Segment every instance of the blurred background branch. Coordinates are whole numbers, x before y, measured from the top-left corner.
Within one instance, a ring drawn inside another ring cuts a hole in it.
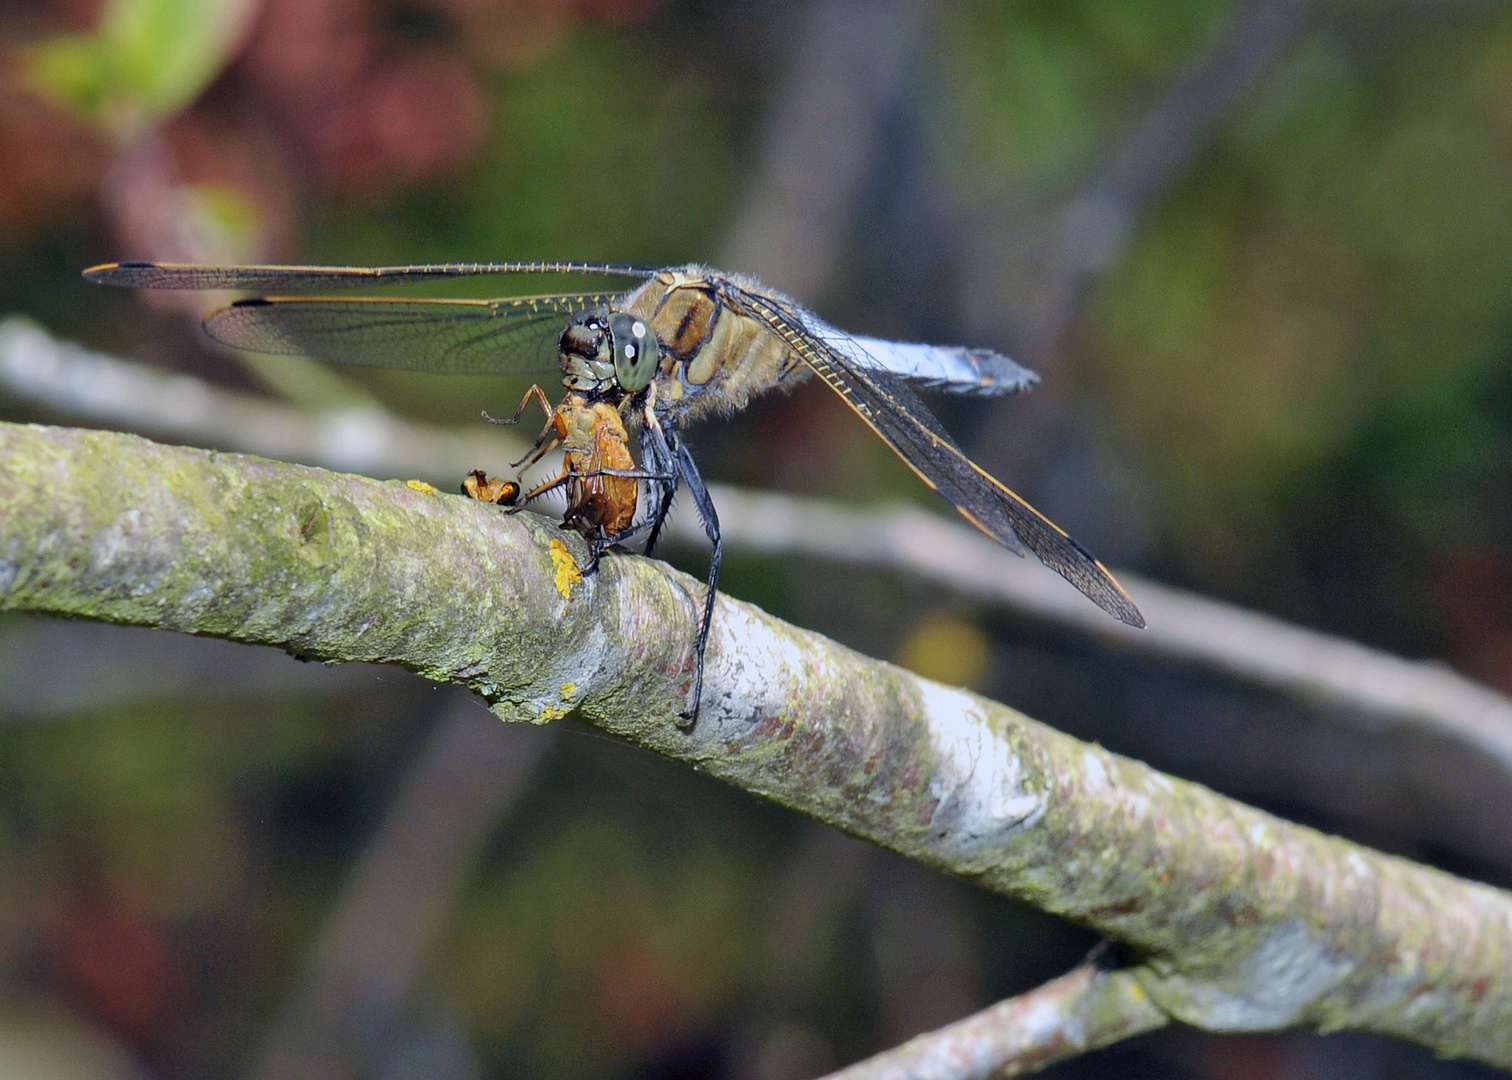
[[[1090,962],[1051,982],[867,1060],[829,1074],[824,1080],[988,1080],[1036,1072],[1050,1065],[1164,1026],[1171,1018],[1150,1002],[1135,975],[1122,971],[1101,970]]]
[[[406,1021],[417,978],[454,914],[457,900],[502,817],[538,772],[538,763],[554,732],[494,722],[471,696],[457,695],[444,709],[339,896],[315,941],[302,989],[289,999],[268,1037],[256,1076],[262,1080],[342,1075],[358,1076],[390,1059],[415,1035]],[[461,1074],[467,1071],[465,1042],[451,1052],[462,1057]]]

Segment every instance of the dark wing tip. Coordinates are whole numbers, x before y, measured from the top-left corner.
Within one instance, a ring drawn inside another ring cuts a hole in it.
[[[125,284],[132,272],[150,267],[154,264],[139,262],[114,262],[93,266],[83,271],[82,276],[88,281],[105,284]]]
[[[97,265],[83,271],[83,278],[95,283],[138,288],[173,288],[206,287],[189,283],[196,272],[201,272],[207,268],[178,264],[147,261],[123,261]]]
[[[993,350],[974,349],[968,351],[968,356],[982,373],[980,393],[1007,394],[1029,390],[1041,382],[1040,374]]]
[[[225,307],[229,308],[244,308],[273,306],[273,301],[266,298],[258,297],[246,298],[236,300]]]
[[[1102,577],[1095,591],[1078,584],[1079,589],[1107,612],[1122,622],[1136,629],[1145,629],[1147,624],[1142,614],[1119,582],[1100,560],[1091,559]],[[1073,544],[1084,552],[1085,548],[1072,539]]]

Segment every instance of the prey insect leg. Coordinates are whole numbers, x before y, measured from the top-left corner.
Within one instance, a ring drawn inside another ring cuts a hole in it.
[[[673,478],[668,474],[655,473],[636,469],[599,468],[587,471],[576,471],[565,465],[563,473],[554,479],[543,483],[531,491],[518,498],[511,508],[511,512],[521,510],[530,502],[574,480],[585,480],[603,476],[651,481],[665,482]],[[644,523],[620,534],[633,536],[646,527]],[[617,537],[613,542],[621,542]]]
[[[522,464],[528,469],[559,444],[564,435],[559,418],[539,384],[533,384],[526,393],[512,417],[508,419],[496,418],[484,412],[484,418],[491,424],[511,426],[519,422],[532,399],[538,400],[547,416],[547,422],[531,451],[519,460],[511,464],[511,468],[519,470]]]

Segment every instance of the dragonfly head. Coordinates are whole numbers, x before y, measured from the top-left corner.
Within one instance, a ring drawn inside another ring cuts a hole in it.
[[[643,319],[624,312],[604,313],[600,311],[581,314],[573,319],[564,330],[559,341],[559,357],[566,387],[591,394],[601,393],[613,386],[629,394],[635,394],[649,385],[655,376],[660,360],[660,347],[654,332]]]
[[[621,388],[628,393],[635,394],[649,385],[654,377],[660,361],[659,344],[655,334],[644,320],[624,312],[610,314],[609,323],[615,374]]]
[[[564,385],[569,389],[591,394],[601,393],[615,382],[615,362],[608,316],[601,312],[584,312],[575,316],[563,331],[559,340],[559,359],[563,374]]]

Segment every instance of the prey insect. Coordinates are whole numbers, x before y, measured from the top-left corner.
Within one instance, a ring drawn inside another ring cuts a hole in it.
[[[523,473],[560,445],[564,452],[561,474],[520,497],[517,489],[510,508],[516,511],[553,490],[566,489],[566,505],[562,525],[576,529],[589,545],[590,561],[584,572],[594,571],[603,552],[613,544],[626,542],[649,528],[649,521],[635,525],[640,480],[672,481],[672,475],[651,473],[637,468],[628,448],[628,435],[618,407],[608,398],[593,399],[578,391],[569,392],[553,410],[540,386],[532,385],[513,417],[493,423],[517,424],[531,400],[538,400],[547,414],[547,422],[528,455],[513,465]],[[498,502],[485,487],[474,493],[464,484],[464,493]]]
[[[307,292],[481,275],[560,274],[619,277],[639,282],[624,292],[566,293],[487,300],[439,300],[290,296],[240,300],[209,315],[204,328],[218,342],[253,351],[310,355],[330,361],[446,373],[517,373],[549,370],[552,359],[541,343],[557,337],[556,361],[567,395],[582,394],[563,421],[581,421],[608,444],[578,450],[580,467],[555,481],[580,487],[577,527],[587,526],[601,540],[610,536],[630,498],[610,481],[646,482],[648,502],[644,525],[648,554],[656,547],[679,485],[686,485],[713,549],[685,717],[691,723],[700,705],[704,658],[723,551],[717,515],[697,467],[679,433],[685,424],[706,415],[735,411],[760,392],[816,374],[924,481],[977,527],[1017,554],[1032,553],[1115,618],[1140,628],[1145,620],[1119,583],[1088,550],[968,458],[921,401],[912,386],[969,394],[1010,394],[1033,386],[1038,376],[991,350],[893,342],[846,334],[755,280],[694,265],[662,269],[603,263],[515,262],[381,267],[202,266],[140,262],[103,265],[84,272],[90,280],[133,287]],[[588,420],[581,410],[605,403],[640,440],[644,476],[621,475],[617,432],[608,418]]]

